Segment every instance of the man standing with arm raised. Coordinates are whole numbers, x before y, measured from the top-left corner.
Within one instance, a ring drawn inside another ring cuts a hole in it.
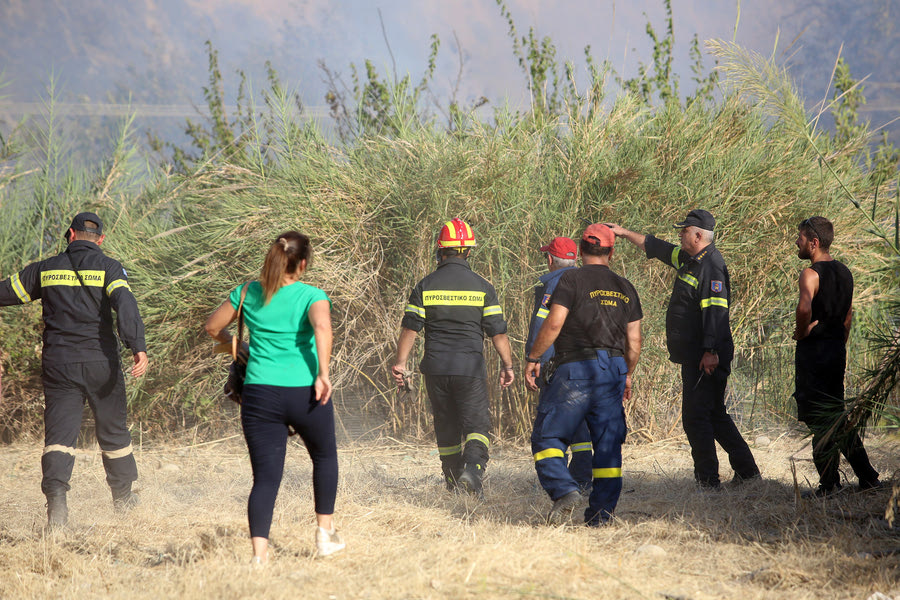
[[[702,488],[718,488],[720,483],[715,443],[719,443],[726,452],[734,472],[733,483],[738,484],[746,480],[760,478],[760,473],[752,454],[725,407],[725,392],[734,349],[729,320],[730,278],[723,258],[714,244],[715,218],[706,210],[691,210],[683,221],[674,225],[680,232],[681,248],[650,235],[643,235],[614,224],[609,224],[617,237],[623,237],[646,252],[647,258],[655,258],[677,270],[666,316],[667,347],[671,361],[681,365],[683,398],[682,415],[683,426],[691,447],[695,479]]]

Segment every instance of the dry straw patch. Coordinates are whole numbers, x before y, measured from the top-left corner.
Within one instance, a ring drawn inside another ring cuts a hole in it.
[[[502,445],[494,449],[483,502],[446,493],[439,478],[438,459],[431,444],[407,444],[391,440],[342,447],[337,518],[349,546],[344,553],[322,561],[314,558],[310,466],[303,447],[292,441],[272,531],[272,560],[265,570],[251,570],[244,509],[251,478],[244,444],[235,432],[234,437],[211,443],[143,447],[138,451],[142,504],[126,517],[113,514],[97,448],[79,449],[70,496],[70,527],[60,534],[45,534],[43,500],[39,490],[39,443],[6,447],[0,471],[0,596],[12,598],[157,598],[161,597],[372,598],[865,598],[876,591],[898,597],[900,565],[900,532],[886,528],[882,519],[890,491],[847,495],[826,501],[797,501],[792,483],[791,456],[800,480],[815,479],[805,442],[790,431],[754,451],[767,480],[713,493],[699,493],[690,482],[690,456],[682,438],[625,447],[625,487],[615,525],[595,531],[578,526],[548,527],[542,521],[550,503],[537,483],[527,448]],[[867,440],[875,464],[886,474],[898,468],[898,440],[878,436]]]

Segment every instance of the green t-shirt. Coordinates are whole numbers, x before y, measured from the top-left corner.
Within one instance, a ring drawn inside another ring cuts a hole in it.
[[[318,360],[313,329],[308,317],[309,308],[313,303],[323,300],[330,301],[325,292],[315,287],[299,282],[280,288],[272,297],[268,305],[263,305],[263,291],[259,281],[254,281],[249,284],[243,307],[244,321],[250,333],[250,351],[245,380],[245,384],[261,384],[286,387],[312,386],[318,373]],[[232,306],[237,310],[243,284],[232,291],[229,297]]]

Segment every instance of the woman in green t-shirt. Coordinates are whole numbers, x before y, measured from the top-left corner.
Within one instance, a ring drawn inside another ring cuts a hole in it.
[[[289,427],[293,427],[301,436],[313,462],[313,483],[317,524],[316,541],[318,556],[324,556],[344,549],[344,544],[334,527],[333,516],[338,474],[333,405],[329,402],[332,391],[329,372],[332,337],[330,301],[324,291],[301,282],[300,278],[308,266],[312,252],[308,236],[292,231],[279,235],[266,255],[259,281],[252,281],[233,290],[228,298],[208,319],[205,329],[215,340],[230,344],[232,336],[224,330],[236,319],[242,291],[247,287],[243,308],[244,320],[250,332],[249,356],[242,396],[241,421],[250,456],[254,482],[247,504],[254,564],[264,564],[267,560],[268,539],[275,502],[283,473]]]

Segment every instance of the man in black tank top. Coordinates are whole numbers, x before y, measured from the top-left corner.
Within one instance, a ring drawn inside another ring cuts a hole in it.
[[[798,419],[806,423],[813,435],[813,458],[820,480],[818,488],[803,497],[823,497],[841,490],[839,471],[840,452],[846,457],[858,479],[861,490],[879,487],[878,472],[872,468],[862,442],[856,432],[847,426],[844,410],[844,375],[846,364],[846,345],[852,321],[853,278],[848,268],[842,263],[832,258],[829,252],[834,235],[832,223],[824,217],[814,216],[801,222],[798,228],[798,258],[810,260],[811,266],[801,271],[794,337],[797,342],[795,358],[795,398],[798,409]]]

